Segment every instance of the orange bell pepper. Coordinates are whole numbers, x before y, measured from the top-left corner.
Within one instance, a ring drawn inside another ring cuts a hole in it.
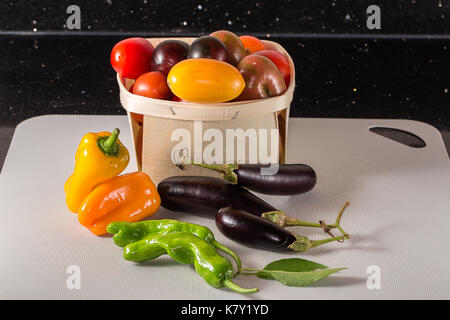
[[[85,198],[78,211],[78,221],[96,235],[107,234],[107,226],[110,222],[119,221],[136,222],[155,213],[160,206],[161,200],[156,187],[148,175],[142,172],[136,172],[114,177],[100,184]]]

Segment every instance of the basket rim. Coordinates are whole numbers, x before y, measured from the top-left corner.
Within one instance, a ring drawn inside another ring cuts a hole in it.
[[[281,95],[263,99],[203,104],[199,103],[164,100],[135,95],[127,90],[124,83],[126,79],[121,76],[117,73],[116,76],[120,91],[120,98],[122,107],[128,111],[148,115],[169,118],[192,120],[188,117],[186,118],[187,113],[201,111],[207,113],[207,119],[202,120],[220,120],[224,118],[234,119],[236,112],[246,109],[244,113],[248,113],[252,110],[257,111],[259,107],[263,104],[267,107],[262,109],[266,112],[277,112],[288,108],[292,100],[295,87],[295,66],[292,59],[287,51],[278,42],[267,40],[261,40],[265,43],[271,44],[287,57],[290,63],[291,79],[289,86],[285,92]],[[146,38],[146,40],[160,42],[169,39],[190,41],[196,39],[195,37],[176,37],[164,38],[161,37],[157,38]],[[153,107],[160,109],[153,112],[146,110],[141,106],[146,103],[148,108]],[[185,116],[177,117],[174,113],[174,107],[180,112]],[[217,112],[217,116],[212,115]],[[198,119],[196,115],[193,119]],[[263,110],[259,110],[261,114]]]

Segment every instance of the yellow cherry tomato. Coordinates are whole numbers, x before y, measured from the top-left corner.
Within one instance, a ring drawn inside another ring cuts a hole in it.
[[[231,65],[225,62],[217,60],[204,58],[198,58],[183,60],[172,67],[167,77],[167,83],[173,93],[178,97],[187,101],[199,103],[216,103],[229,101],[239,96],[245,87],[245,82],[239,71]]]

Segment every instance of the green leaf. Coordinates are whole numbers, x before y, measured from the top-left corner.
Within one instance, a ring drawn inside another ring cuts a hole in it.
[[[306,286],[315,282],[332,274],[342,270],[347,269],[348,268],[335,268],[331,269],[325,269],[312,271],[300,272],[290,272],[275,270],[265,271],[271,275],[275,280],[285,285],[290,286],[301,287]]]
[[[327,266],[313,262],[308,260],[297,258],[292,258],[288,259],[283,259],[272,262],[265,266],[263,270],[270,270],[292,272],[306,272],[313,271],[317,269],[324,269],[328,268]],[[265,272],[260,270],[257,274],[258,277],[266,279],[274,279],[271,273]]]
[[[303,259],[295,258],[288,259],[283,259],[275,261],[265,266],[263,270],[257,269],[245,269],[248,271],[257,271],[256,276],[265,279],[275,280],[285,285],[299,287],[306,286],[337,272],[348,268],[335,268],[329,269],[327,266]]]

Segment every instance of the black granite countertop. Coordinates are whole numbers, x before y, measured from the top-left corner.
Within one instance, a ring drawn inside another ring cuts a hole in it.
[[[248,1],[177,0],[108,0],[102,1],[80,0],[76,2],[81,14],[80,30],[71,31],[67,29],[68,8],[72,1],[31,0],[1,1],[0,9],[0,168],[6,154],[14,129],[19,122],[34,116],[49,114],[125,114],[120,104],[115,74],[109,63],[110,50],[117,41],[130,36],[198,36],[220,29],[227,29],[240,34],[253,34],[259,37],[276,41],[283,45],[293,58],[296,69],[296,87],[291,109],[291,117],[387,118],[412,119],[426,122],[438,128],[444,137],[446,144],[450,147],[450,74],[449,70],[450,36],[450,1],[377,0],[381,16],[381,29],[369,30],[366,23],[368,16],[367,9],[374,1],[320,1],[316,0]]]
[[[436,39],[423,40],[405,39],[383,39],[307,37],[268,37],[283,45],[293,58],[296,69],[296,87],[291,109],[291,117],[383,118],[413,119],[426,122],[436,127],[443,133],[445,140],[449,144],[450,116],[450,74],[448,68],[450,45],[449,41]],[[2,164],[15,126],[22,121],[33,116],[48,114],[126,114],[120,103],[115,74],[109,63],[110,50],[123,36],[27,36],[5,35],[0,37],[0,145],[0,160]]]
[[[315,0],[235,0],[231,1],[201,0],[81,0],[74,1],[34,0],[17,0],[15,1],[1,1],[0,6],[0,30],[7,31],[27,30],[32,31],[53,31],[66,29],[67,7],[74,4],[80,8],[82,21],[81,29],[85,31],[113,32],[136,31],[159,33],[209,33],[215,30],[224,29],[239,33],[283,34],[310,33],[343,33],[414,34],[431,34],[435,35],[450,34],[449,0],[422,1],[418,0],[331,0],[327,1]],[[372,5],[378,5],[381,13],[381,30],[370,30],[366,28],[367,8]]]

